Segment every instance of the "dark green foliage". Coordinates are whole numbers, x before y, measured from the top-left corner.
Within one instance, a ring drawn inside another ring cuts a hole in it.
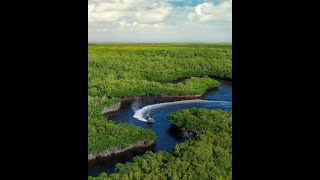
[[[117,180],[128,179],[132,180],[136,179],[165,180],[170,179],[175,180],[182,179],[195,180],[193,179],[210,180],[214,179],[223,180],[228,180],[232,179],[232,135],[231,131],[232,127],[232,113],[219,110],[194,109],[184,110],[180,111],[169,116],[170,121],[174,123],[179,123],[179,127],[184,127],[190,130],[197,132],[197,136],[182,143],[176,145],[173,151],[170,152],[162,151],[156,153],[148,152],[141,156],[134,157],[134,163],[117,164],[116,169],[116,173],[108,175],[105,172],[98,177],[89,177],[90,180]],[[202,128],[198,128],[201,124]]]

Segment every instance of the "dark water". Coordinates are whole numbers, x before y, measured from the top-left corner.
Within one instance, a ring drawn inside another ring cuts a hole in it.
[[[148,149],[154,152],[161,150],[172,150],[175,145],[185,140],[184,138],[178,135],[172,131],[171,123],[165,119],[170,114],[182,109],[190,108],[194,107],[212,109],[218,109],[230,111],[232,110],[232,82],[223,80],[219,80],[222,84],[217,88],[210,90],[206,93],[199,99],[208,100],[206,101],[186,101],[181,103],[175,104],[171,104],[165,103],[164,105],[160,105],[156,107],[151,107],[148,112],[155,121],[155,123],[151,124],[141,121],[133,117],[136,111],[146,106],[159,103],[163,103],[165,101],[156,97],[145,97],[141,99],[134,101],[131,105],[127,107],[123,107],[116,113],[107,118],[110,119],[115,120],[116,123],[129,123],[144,128],[148,128],[155,132],[157,136],[154,146]],[[145,150],[137,150],[137,152],[133,152],[133,151],[117,156],[112,159],[106,159],[94,164],[89,165],[88,172],[88,176],[98,176],[101,172],[113,173],[115,168],[115,164],[119,162],[123,163],[126,162],[132,162],[132,158],[136,155],[134,154],[141,155]]]

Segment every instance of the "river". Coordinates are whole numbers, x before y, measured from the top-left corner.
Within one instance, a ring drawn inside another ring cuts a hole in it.
[[[232,111],[232,81],[219,80],[221,84],[220,87],[209,90],[197,100],[188,100],[171,103],[166,103],[169,101],[153,96],[147,96],[134,101],[131,105],[122,108],[117,112],[107,117],[113,120],[117,123],[129,123],[144,128],[151,129],[157,136],[154,146],[144,149],[137,149],[114,156],[114,157],[101,160],[89,164],[88,169],[88,176],[97,176],[103,172],[113,173],[115,168],[115,164],[118,163],[132,162],[132,158],[137,155],[142,155],[147,149],[155,152],[163,150],[171,151],[175,145],[185,140],[185,138],[181,137],[175,130],[170,122],[165,118],[170,114],[182,109],[190,108],[194,107],[212,109],[219,109],[228,111]],[[144,106],[146,110],[147,108],[150,115],[155,121],[156,123],[150,124],[133,117],[137,111],[141,111]]]

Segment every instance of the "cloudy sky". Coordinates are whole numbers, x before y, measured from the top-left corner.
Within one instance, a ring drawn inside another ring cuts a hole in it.
[[[232,38],[232,0],[88,0],[88,24],[89,42],[231,42]]]

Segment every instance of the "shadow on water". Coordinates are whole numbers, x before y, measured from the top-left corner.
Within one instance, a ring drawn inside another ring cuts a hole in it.
[[[88,175],[91,176],[97,176],[103,172],[107,172],[109,174],[114,172],[116,163],[120,163],[133,162],[133,158],[136,156],[142,155],[147,151],[154,151],[155,144],[151,146],[146,148],[136,148],[128,150],[128,151],[113,155],[113,156],[105,158],[100,158],[96,160],[88,162]]]
[[[151,117],[155,120],[155,123],[151,124],[132,118],[135,112],[143,107],[154,104],[166,102],[170,102],[182,100],[178,98],[163,98],[159,96],[144,96],[141,98],[135,100],[128,106],[122,106],[119,111],[113,113],[108,115],[107,118],[115,121],[115,123],[129,123],[144,128],[150,129],[157,134],[157,138],[153,146],[148,148],[136,149],[130,150],[117,155],[115,155],[110,158],[101,159],[88,165],[88,176],[97,176],[103,172],[110,174],[114,172],[116,163],[132,162],[133,156],[142,155],[145,151],[150,150],[154,152],[157,152],[161,150],[165,150],[169,151],[173,149],[176,144],[184,141],[187,138],[181,136],[181,132],[166,119],[168,115],[182,109],[190,108],[194,107],[212,109],[220,109],[230,111],[232,110],[232,82],[227,80],[217,79],[221,84],[218,88],[214,88],[209,90],[198,99],[210,100],[211,102],[193,103],[163,106],[152,109],[150,112]],[[222,101],[228,103],[220,103],[215,101]]]

